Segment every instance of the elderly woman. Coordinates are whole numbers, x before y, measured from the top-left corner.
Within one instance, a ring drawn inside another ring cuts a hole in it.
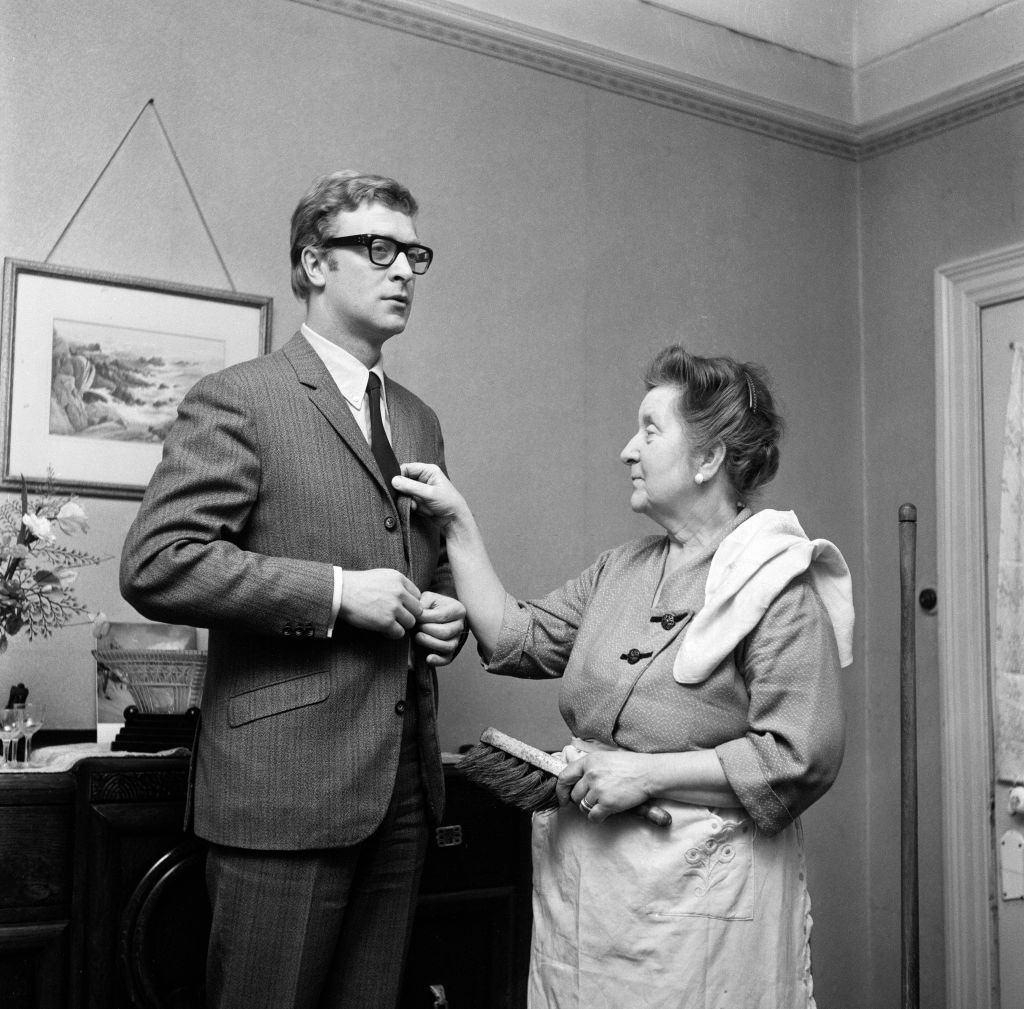
[[[630,505],[664,530],[607,552],[583,573],[540,600],[520,603],[507,595],[488,559],[480,534],[465,501],[435,465],[409,464],[393,484],[443,524],[456,584],[487,667],[491,672],[529,678],[562,677],[559,708],[573,736],[557,789],[562,808],[534,818],[534,931],[529,992],[531,1008],[795,1009],[814,1006],[809,955],[810,918],[799,815],[829,788],[841,764],[845,737],[838,670],[850,662],[853,616],[848,568],[832,543],[808,540],[792,512],[751,511],[747,502],[777,471],[781,423],[760,370],[723,357],[701,358],[672,345],[650,364],[636,432],[621,452],[632,486]],[[653,799],[673,817],[668,829],[622,812]]]

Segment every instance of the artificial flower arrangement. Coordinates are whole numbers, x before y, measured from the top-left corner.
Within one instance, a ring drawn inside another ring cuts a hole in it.
[[[53,490],[52,471],[48,477],[46,492],[31,500],[23,479],[20,499],[9,499],[0,506],[0,653],[6,652],[9,636],[23,632],[29,640],[38,636],[47,637],[77,616],[90,616],[87,609],[76,597],[72,588],[79,568],[100,563],[103,558],[57,543],[57,534],[71,535],[87,532],[86,514],[73,496],[59,495]]]

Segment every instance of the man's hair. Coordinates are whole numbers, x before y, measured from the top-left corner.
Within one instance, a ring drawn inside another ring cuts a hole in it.
[[[413,217],[418,212],[418,204],[408,189],[393,179],[381,176],[364,174],[353,170],[341,170],[316,179],[293,213],[291,223],[291,286],[296,297],[306,301],[312,288],[301,261],[302,250],[308,246],[317,246],[326,238],[334,217],[340,211],[352,211],[367,203],[379,203]]]

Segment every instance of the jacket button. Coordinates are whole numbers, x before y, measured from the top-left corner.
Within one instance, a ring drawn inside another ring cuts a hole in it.
[[[661,624],[664,630],[671,630],[675,625],[676,619],[674,614],[668,613],[663,616],[661,620]]]
[[[293,628],[291,624],[286,624],[283,629],[283,634],[286,636],[292,636],[293,632]]]
[[[394,517],[388,514],[384,521],[384,525],[387,530],[392,531],[396,529],[398,523]]]
[[[639,660],[641,656],[639,650],[633,647],[627,654],[627,661],[631,664],[636,664]]]
[[[400,715],[404,714],[406,708],[406,704],[405,700],[400,700],[396,702],[394,708],[396,713]]]

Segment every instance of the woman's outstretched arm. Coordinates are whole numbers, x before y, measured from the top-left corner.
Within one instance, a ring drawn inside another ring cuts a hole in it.
[[[397,491],[410,497],[419,510],[433,517],[444,531],[448,556],[459,599],[466,608],[471,630],[476,638],[485,661],[490,659],[501,628],[507,594],[490,561],[481,534],[470,509],[460,493],[437,465],[413,462],[402,464],[402,476],[393,478],[392,483]]]

